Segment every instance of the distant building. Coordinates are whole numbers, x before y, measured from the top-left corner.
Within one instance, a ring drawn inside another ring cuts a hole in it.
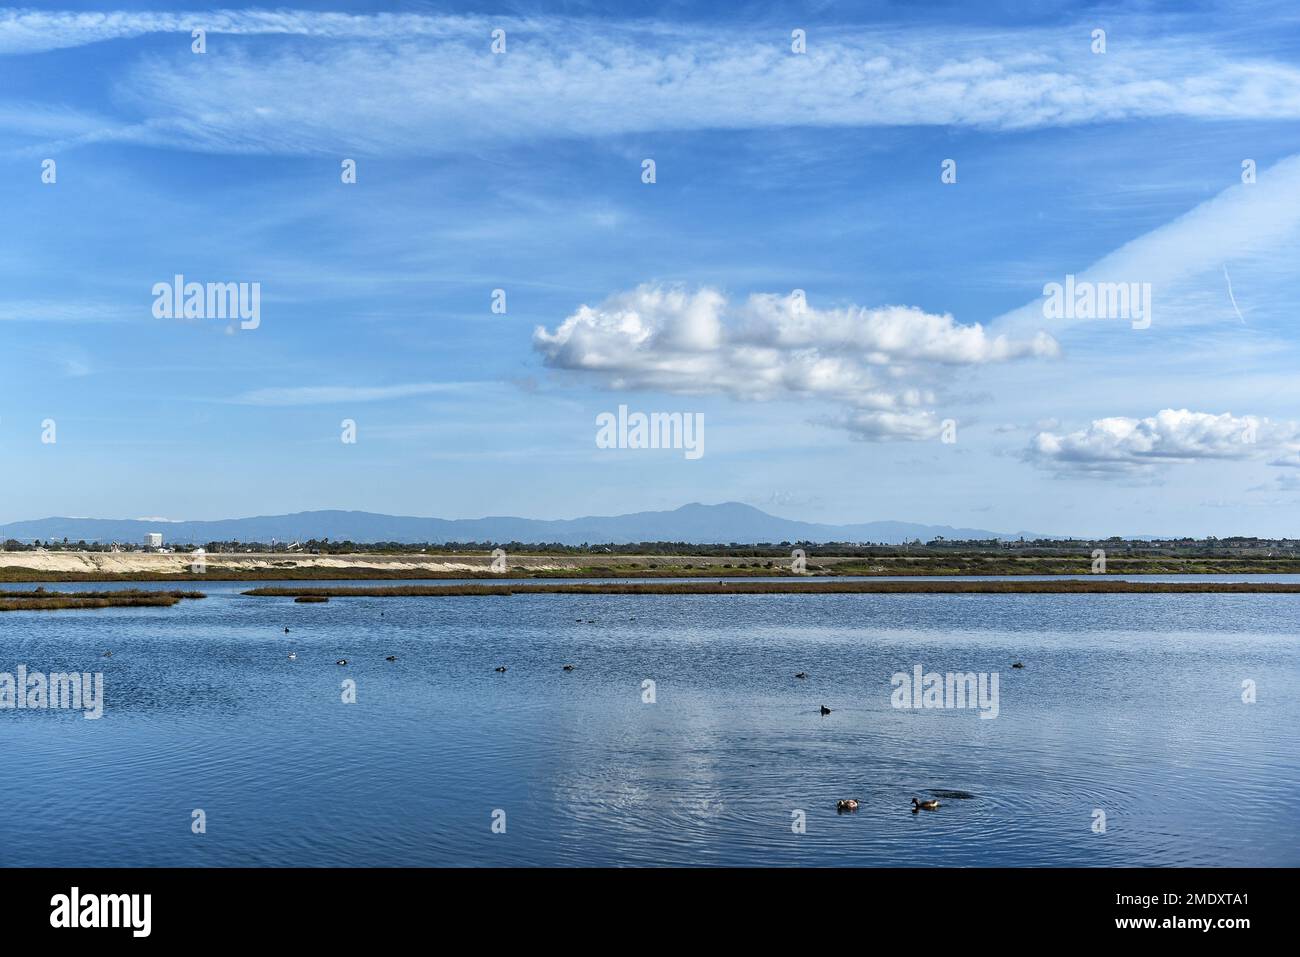
[[[144,542],[144,546],[151,548],[161,548],[163,544],[163,537],[162,533],[147,533]]]

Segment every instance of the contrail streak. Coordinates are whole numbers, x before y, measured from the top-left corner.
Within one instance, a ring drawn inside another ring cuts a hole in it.
[[[1230,277],[1225,264],[1223,268],[1224,273],[1227,284],[1229,299],[1241,323],[1245,325],[1245,321],[1238,307],[1233,294]]]

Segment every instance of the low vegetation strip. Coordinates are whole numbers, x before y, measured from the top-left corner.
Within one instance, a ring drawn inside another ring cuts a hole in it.
[[[0,564],[0,582],[125,582],[429,580],[500,580],[490,569],[492,559],[486,552],[391,556],[303,556],[269,559],[265,556],[207,554],[204,570],[194,571],[189,555],[142,555],[98,568],[87,568],[85,561],[109,561],[102,556],[59,552],[40,555],[41,562],[32,565]],[[550,556],[528,550],[508,553],[509,577],[548,580],[612,578],[769,579],[792,574],[791,555],[670,555]],[[809,545],[806,570],[824,577],[967,576],[1087,576],[1095,563],[1087,550],[1071,555],[1012,555],[965,552],[844,556],[819,553],[818,547]],[[1188,555],[1126,557],[1123,553],[1107,554],[1106,571],[1113,575],[1230,574],[1300,574],[1300,557],[1211,557]],[[15,553],[14,562],[31,553]]]
[[[0,591],[0,611],[95,609],[117,607],[169,607],[185,599],[198,599],[206,597],[201,592],[132,590],[123,590],[92,592],[50,592],[43,589],[37,589],[32,591]]]
[[[386,587],[262,587],[242,593],[258,597],[403,597],[504,596],[530,594],[875,594],[994,594],[1007,593],[1056,594],[1235,593],[1300,593],[1300,583],[1254,582],[1134,582],[1099,579],[1079,579],[1007,581],[784,581],[778,582],[737,580],[676,582],[603,583],[410,585]]]

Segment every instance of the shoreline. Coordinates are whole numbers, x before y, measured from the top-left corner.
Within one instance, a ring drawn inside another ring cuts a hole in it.
[[[1057,581],[964,581],[948,580],[904,581],[871,581],[759,582],[751,581],[599,583],[413,585],[389,587],[268,587],[251,589],[240,594],[255,597],[385,597],[512,596],[534,594],[684,595],[751,594],[1090,594],[1300,594],[1300,583],[1252,582],[1134,582],[1067,578]]]
[[[492,572],[492,557],[485,553],[304,555],[279,553],[210,553],[203,556],[204,571],[193,571],[191,553],[0,552],[0,583],[47,582],[117,582],[438,580],[519,578],[545,580],[604,578],[771,579],[792,575],[790,559],[724,556],[611,554],[566,556],[520,553],[510,555],[505,573]],[[1090,577],[1092,561],[1089,555],[1030,557],[961,553],[951,555],[844,557],[808,556],[806,572],[817,577],[936,577],[1037,576]],[[1106,564],[1109,575],[1207,575],[1300,574],[1300,559],[1171,557],[1134,559],[1115,555]]]

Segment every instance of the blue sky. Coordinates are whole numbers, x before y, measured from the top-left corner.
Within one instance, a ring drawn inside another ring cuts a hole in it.
[[[1108,5],[741,5],[386,5],[300,4],[293,8],[71,5],[0,13],[0,521],[56,515],[208,519],[332,507],[458,518],[504,513],[554,519],[738,499],[791,518],[843,523],[887,519],[1072,534],[1300,535],[1300,16],[1293,4],[1143,5],[1136,15]],[[248,331],[221,319],[156,319],[151,288],[178,273],[198,282],[260,282],[261,325]],[[704,413],[706,454],[595,447],[596,416],[623,404],[634,410]],[[1043,286],[1066,279],[1150,283],[1153,322],[1045,318]],[[193,27],[207,30],[205,54],[191,52]],[[356,160],[357,183],[341,183],[340,163]],[[506,290],[507,313],[491,312],[492,290]],[[793,29],[806,30],[807,53],[791,52]],[[506,52],[490,52],[492,30],[506,30]],[[342,420],[356,421],[357,442],[340,441]],[[941,182],[943,160],[956,160],[956,183]],[[44,159],[56,161],[57,182],[41,182]],[[641,182],[645,158],[656,162],[656,183]],[[56,422],[56,443],[41,442],[45,419]]]

